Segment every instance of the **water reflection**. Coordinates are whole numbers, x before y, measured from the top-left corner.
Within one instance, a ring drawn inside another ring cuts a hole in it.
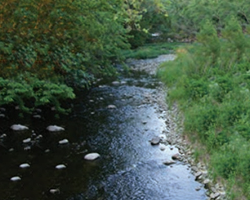
[[[109,84],[105,87],[99,87],[93,88],[88,96],[84,94],[76,100],[74,110],[70,116],[59,119],[47,116],[42,119],[17,118],[15,111],[9,114],[9,119],[1,119],[1,134],[6,133],[7,137],[1,143],[0,164],[0,185],[1,199],[58,199],[81,200],[85,199],[102,200],[187,200],[185,199],[200,200],[206,199],[204,188],[196,192],[196,187],[200,187],[200,183],[194,181],[194,177],[191,173],[189,167],[180,162],[167,166],[162,163],[178,150],[167,145],[164,151],[157,146],[152,146],[149,141],[154,136],[160,135],[166,128],[164,115],[159,110],[159,106],[155,100],[160,90],[157,88],[161,85],[155,78],[139,72],[129,77],[121,77],[126,84],[115,85]],[[31,136],[34,132],[43,137],[27,151],[22,140]],[[19,132],[12,132],[9,128],[14,123],[26,124],[30,130]],[[98,152],[102,157],[95,161],[86,161],[82,158],[88,152]],[[65,127],[65,131],[57,133],[48,132],[45,127],[55,124]],[[11,183],[10,178],[17,175],[21,177],[21,181]],[[21,163],[30,163],[30,168],[24,169],[18,168]],[[70,144],[61,145],[57,142],[66,138]],[[54,167],[63,163],[67,168],[58,170]],[[115,109],[109,109],[107,105],[116,105]],[[52,194],[51,189],[58,191]]]

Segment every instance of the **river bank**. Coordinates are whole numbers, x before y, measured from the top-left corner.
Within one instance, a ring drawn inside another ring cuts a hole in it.
[[[166,115],[167,117],[166,124],[169,129],[163,132],[166,134],[167,142],[168,144],[173,145],[177,147],[180,153],[179,155],[179,159],[186,163],[190,164],[194,175],[196,180],[202,183],[204,187],[208,189],[207,193],[208,199],[216,199],[227,200],[226,195],[225,188],[222,183],[214,182],[210,176],[209,177],[208,166],[203,162],[195,161],[194,154],[194,149],[193,145],[189,141],[187,136],[182,134],[182,125],[184,120],[181,112],[179,112],[177,104],[174,104],[172,108],[170,108],[163,102],[157,102],[161,105],[165,105],[165,110],[167,110]],[[152,75],[156,75],[158,67],[162,62],[174,60],[175,55],[170,54],[166,55],[161,55],[155,59],[139,60],[128,60],[129,64],[132,65],[132,70],[136,70],[143,71]],[[165,99],[165,97],[160,96],[156,97],[160,99]],[[165,95],[167,95],[167,88],[164,88],[165,92]],[[198,191],[201,188],[197,188]]]

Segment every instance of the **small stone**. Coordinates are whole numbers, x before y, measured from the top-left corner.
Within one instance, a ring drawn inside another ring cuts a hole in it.
[[[55,107],[51,107],[51,110],[54,111],[57,109]]]
[[[31,149],[31,147],[29,146],[25,147],[24,146],[24,150],[26,150],[26,151]]]
[[[45,153],[49,153],[50,151],[50,149],[46,149],[45,152]]]
[[[38,140],[44,137],[41,135],[39,135],[34,139]]]
[[[18,167],[25,169],[23,168],[27,168],[31,166],[27,163],[23,163],[25,164],[22,164]]]
[[[209,188],[210,180],[209,179],[205,179],[203,182],[203,183],[206,188]]]
[[[110,109],[115,109],[118,108],[114,105],[108,105],[107,108]]]
[[[96,112],[91,112],[91,115],[94,115],[95,113]]]
[[[23,143],[27,143],[31,142],[31,138],[26,138],[28,139],[24,139],[23,142]]]
[[[2,134],[0,137],[0,139],[5,138],[7,135],[6,134]]]
[[[42,110],[37,108],[36,110],[35,108],[35,111],[41,113],[42,111]]]
[[[163,147],[162,145],[160,148],[161,151],[164,151],[165,149],[164,145]]]
[[[29,128],[27,127],[19,124],[15,124],[10,127],[10,128],[15,131],[27,130]]]
[[[84,159],[89,160],[94,160],[100,157],[100,154],[96,153],[90,153],[86,155],[85,154]]]
[[[113,81],[112,84],[115,85],[119,85],[121,83],[118,81]]]
[[[10,152],[14,151],[14,148],[10,148],[9,151]]]
[[[212,193],[210,196],[211,199],[215,199],[219,197],[220,195],[220,193]]]
[[[41,115],[36,114],[38,115],[33,115],[33,118],[40,119],[41,117]]]
[[[170,165],[175,164],[175,161],[171,160],[167,161],[165,161],[164,164],[166,165]]]
[[[176,154],[172,155],[172,159],[175,160],[180,160],[180,156],[177,152]]]
[[[200,186],[195,189],[196,191],[200,191],[202,187]]]
[[[195,173],[195,180],[197,180],[202,176],[202,172],[199,172]]]
[[[162,134],[158,136],[163,140],[166,140],[167,139],[165,134]]]
[[[63,169],[67,167],[63,164],[60,164],[55,167],[57,169]]]
[[[161,139],[162,138],[155,136],[157,137],[152,138],[150,141],[151,145],[158,145],[160,143]]]
[[[6,116],[4,114],[0,114],[0,118],[4,118]]]
[[[62,139],[64,140],[60,140],[59,143],[60,144],[68,144],[69,143],[68,139]]]
[[[147,121],[142,121],[142,124],[147,124]]]
[[[53,132],[59,131],[63,131],[66,130],[62,127],[55,125],[51,125],[47,127],[47,130]]]
[[[19,181],[22,179],[18,176],[15,176],[10,179],[10,180],[14,182]]]
[[[61,191],[57,188],[55,189],[50,189],[50,193],[55,194],[59,194],[60,192]]]
[[[6,109],[2,107],[1,106],[0,111],[5,112],[6,110]]]

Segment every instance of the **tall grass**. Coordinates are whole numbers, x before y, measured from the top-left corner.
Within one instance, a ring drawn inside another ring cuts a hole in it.
[[[249,37],[243,34],[241,27],[235,18],[231,18],[222,33],[222,37],[218,38],[216,30],[211,23],[207,22],[197,36],[197,42],[192,45],[180,48],[176,51],[177,55],[176,60],[162,64],[158,72],[159,76],[169,87],[168,99],[170,103],[177,102],[182,110],[185,118],[184,127],[184,132],[200,142],[207,150],[200,153],[196,153],[196,156],[204,157],[204,154],[210,154],[210,160],[209,168],[214,178],[222,178],[228,181],[228,193],[231,199],[250,199],[250,59],[250,52]]]

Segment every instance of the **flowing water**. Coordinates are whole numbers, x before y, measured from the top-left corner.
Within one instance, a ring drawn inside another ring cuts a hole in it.
[[[149,141],[155,136],[160,136],[164,138],[164,132],[169,131],[166,122],[168,117],[164,97],[165,93],[162,84],[153,76],[143,72],[134,71],[129,75],[120,75],[120,82],[110,83],[92,88],[89,94],[79,92],[78,98],[74,103],[73,111],[69,116],[56,119],[44,111],[37,111],[43,118],[19,118],[15,110],[0,111],[7,116],[0,118],[1,127],[0,152],[0,199],[8,200],[12,199],[39,200],[53,199],[64,200],[154,200],[206,200],[206,191],[200,183],[196,181],[189,165],[180,161],[176,161],[171,165],[162,164],[167,160],[171,160],[171,156],[179,151],[176,147],[165,142],[159,145],[152,145]],[[94,161],[84,161],[84,155],[91,152],[97,152],[102,156]],[[46,126],[55,124],[64,127],[65,131],[53,133],[47,131]],[[28,126],[30,130],[22,131],[13,131],[9,129],[12,124],[22,124]],[[63,139],[68,139],[69,143],[61,145],[57,142]],[[23,169],[18,166],[23,163],[28,163],[30,167]],[[14,176],[19,176],[21,180],[14,182],[9,179]],[[54,168],[61,163],[67,167],[61,170]],[[23,139],[31,138],[31,142],[24,143]],[[141,65],[140,61],[135,61],[134,66]],[[147,61],[143,61],[144,66],[147,66]],[[151,59],[149,63],[155,62]]]

